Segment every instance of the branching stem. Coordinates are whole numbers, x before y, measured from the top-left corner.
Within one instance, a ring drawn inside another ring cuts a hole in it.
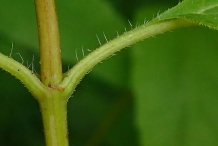
[[[62,78],[62,69],[60,49],[59,34],[57,19],[54,0],[35,0],[38,28],[40,52],[41,71],[40,80],[34,74],[34,73],[20,63],[12,59],[11,56],[6,56],[0,53],[0,67],[14,75],[23,82],[39,102],[42,114],[43,120],[46,143],[47,146],[68,146],[69,144],[68,140],[67,119],[67,101],[70,96],[79,82],[85,75],[88,72],[96,65],[100,62],[114,54],[116,52],[135,43],[147,38],[172,30],[183,27],[195,25],[194,23],[181,19],[176,19],[161,21],[153,21],[151,22],[136,28],[119,36],[111,41],[108,41],[104,34],[107,43],[98,48],[85,57],[66,73],[63,81]]]
[[[39,103],[42,114],[46,144],[46,146],[68,146],[69,144],[68,140],[67,117],[67,100],[63,99],[62,93],[64,89],[58,87],[62,80],[62,65],[61,60],[60,45],[59,32],[56,12],[55,5],[55,0],[35,0],[35,5],[37,18],[38,28],[39,45],[40,51],[41,80],[43,84],[47,87],[47,91],[38,99]]]
[[[19,79],[28,89],[34,96],[35,98],[39,100],[39,98],[43,96],[47,91],[48,90],[41,82],[38,77],[27,68],[26,67],[9,56],[6,56],[1,53],[0,54],[0,68],[1,68],[10,73]]]

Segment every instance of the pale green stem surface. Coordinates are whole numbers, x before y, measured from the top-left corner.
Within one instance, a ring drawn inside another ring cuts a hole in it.
[[[88,72],[96,65],[100,62],[114,54],[116,52],[135,43],[143,40],[144,39],[172,30],[183,27],[191,26],[196,24],[192,23],[192,22],[181,19],[172,19],[174,20],[169,20],[160,22],[153,24],[148,23],[148,24],[138,27],[121,35],[105,44],[99,47],[77,63],[72,69],[68,71],[65,75],[66,76],[60,86],[61,87],[65,89],[64,93],[64,97],[68,98],[73,92],[76,86],[86,73]]]
[[[39,98],[42,100],[39,100],[40,108],[42,113],[44,129],[45,136],[46,142],[46,146],[67,146],[69,145],[68,141],[68,137],[67,118],[67,101],[62,98],[61,92],[52,90],[51,92],[52,93],[47,96],[43,98]]]
[[[56,11],[55,4],[55,0],[35,0],[35,4],[38,27],[39,46],[40,50],[40,58],[41,80],[42,82],[48,89],[43,96],[38,99],[43,119],[43,123],[46,143],[46,146],[68,146],[69,144],[68,140],[67,117],[67,100],[62,96],[63,88],[59,88],[58,86],[62,81],[62,71],[61,54],[60,45],[59,32]]]
[[[151,24],[143,25],[123,34],[95,50],[84,58],[65,74],[64,80],[59,84],[58,84],[62,78],[62,75],[52,76],[61,70],[57,71],[53,70],[54,66],[48,70],[52,74],[48,74],[48,76],[52,75],[48,83],[47,81],[41,82],[31,71],[21,64],[11,58],[0,53],[0,67],[9,72],[16,77],[22,81],[35,97],[39,102],[42,114],[44,126],[45,137],[47,146],[68,146],[69,144],[68,140],[67,119],[67,101],[70,96],[74,90],[76,86],[83,77],[89,71],[96,65],[103,60],[112,55],[116,52],[137,42],[150,37],[172,30],[179,28],[184,27],[195,25],[194,23],[185,20],[179,19],[174,19],[172,20],[164,21]],[[47,63],[51,65],[51,60],[46,60],[50,63]],[[41,51],[49,51],[44,49]],[[57,80],[58,80],[53,82],[52,80]],[[49,50],[52,52],[52,49]],[[41,76],[45,77],[44,75]],[[60,76],[57,78],[55,77]]]
[[[47,87],[42,84],[42,83],[33,72],[34,71],[31,71],[20,63],[16,61],[12,58],[8,56],[6,56],[1,53],[0,54],[0,68],[1,68],[10,73],[19,79],[28,89],[33,95],[37,99],[43,96],[46,92],[48,90]]]

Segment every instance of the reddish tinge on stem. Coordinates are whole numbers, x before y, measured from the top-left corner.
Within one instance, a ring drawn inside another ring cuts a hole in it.
[[[61,57],[60,42],[58,25],[56,12],[54,0],[35,0],[35,6],[37,14],[38,31],[39,41],[40,54],[41,72],[41,80],[43,84],[49,87],[54,87],[58,85],[62,80],[62,68]]]

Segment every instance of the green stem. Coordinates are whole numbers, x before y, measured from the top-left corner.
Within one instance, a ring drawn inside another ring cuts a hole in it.
[[[37,17],[38,27],[39,45],[40,51],[41,75],[41,80],[44,85],[48,87],[46,92],[38,99],[42,113],[44,129],[46,144],[46,146],[69,146],[68,140],[67,117],[67,102],[66,98],[63,98],[62,93],[65,89],[58,87],[62,80],[62,65],[61,60],[60,45],[59,32],[54,0],[35,0],[36,13]]]
[[[34,73],[35,72],[31,71],[23,65],[20,63],[16,61],[12,58],[4,55],[1,53],[0,54],[0,68],[1,68],[10,73],[20,80],[28,89],[33,95],[36,99],[38,99],[43,96],[45,92],[46,93],[48,89],[42,83],[37,77]]]
[[[67,146],[69,145],[68,140],[67,118],[67,101],[63,99],[60,91],[51,91],[51,93],[44,97],[39,101],[43,119],[44,130],[46,142],[46,146]]]
[[[54,0],[35,0],[35,4],[37,19],[38,25],[39,43],[40,53],[41,73],[41,79],[42,83],[49,87],[54,87],[58,85],[62,80],[62,65],[61,60],[60,45],[59,32],[57,18]]]
[[[38,79],[34,73],[20,63],[16,61],[11,58],[0,53],[0,67],[15,76],[25,84],[28,89],[34,96],[38,101],[40,105],[41,110],[43,119],[44,128],[46,143],[47,146],[69,146],[68,142],[67,115],[67,101],[65,97],[64,99],[62,93],[64,89],[56,87],[57,88],[49,88],[42,84],[42,82]]]
[[[110,41],[104,45],[95,50],[79,62],[70,70],[66,73],[66,76],[60,86],[61,87],[65,89],[64,95],[66,98],[70,95],[71,95],[75,88],[78,83],[85,74],[89,71],[96,65],[103,60],[114,54],[115,52],[119,51],[124,48],[143,40],[144,39],[163,33],[167,31],[173,30],[178,28],[191,26],[196,24],[192,23],[192,22],[181,19],[175,19],[171,20],[163,21],[156,23],[148,23],[147,25],[143,25],[125,33]]]

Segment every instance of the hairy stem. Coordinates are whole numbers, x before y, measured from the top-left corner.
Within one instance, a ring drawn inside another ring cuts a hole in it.
[[[55,4],[54,0],[35,0],[36,16],[37,14],[38,29],[39,43],[40,53],[41,73],[41,79],[42,83],[46,85],[46,86],[53,87],[57,86],[62,80],[62,65],[61,60],[60,45],[59,32],[57,18],[56,13]]]
[[[89,71],[96,65],[103,60],[109,57],[115,53],[115,52],[119,51],[124,48],[143,40],[144,39],[172,30],[179,28],[184,27],[195,25],[194,23],[181,19],[174,19],[151,24],[143,25],[125,33],[110,41],[104,45],[95,50],[79,62],[70,70],[66,73],[66,76],[63,81],[60,85],[62,88],[66,88],[64,94],[66,98],[74,91],[74,89],[83,76]]]
[[[40,53],[41,73],[41,80],[44,85],[48,87],[46,92],[39,98],[39,102],[42,114],[46,144],[46,146],[68,146],[69,144],[68,140],[67,117],[67,100],[63,99],[62,93],[64,89],[58,87],[62,80],[62,65],[61,60],[60,45],[59,32],[54,0],[35,0],[36,13],[37,17],[38,27],[38,32]]]
[[[47,96],[43,98],[40,98],[39,102],[41,111],[42,113],[44,129],[45,136],[46,142],[46,146],[67,146],[69,145],[68,140],[67,118],[67,101],[62,99],[61,92],[52,90],[54,91],[51,91],[51,94],[47,94]]]
[[[16,61],[12,58],[4,55],[1,53],[0,54],[0,68],[1,68],[10,73],[20,80],[28,89],[33,95],[36,99],[38,99],[44,95],[44,93],[48,90],[41,82],[34,73],[20,63]]]

